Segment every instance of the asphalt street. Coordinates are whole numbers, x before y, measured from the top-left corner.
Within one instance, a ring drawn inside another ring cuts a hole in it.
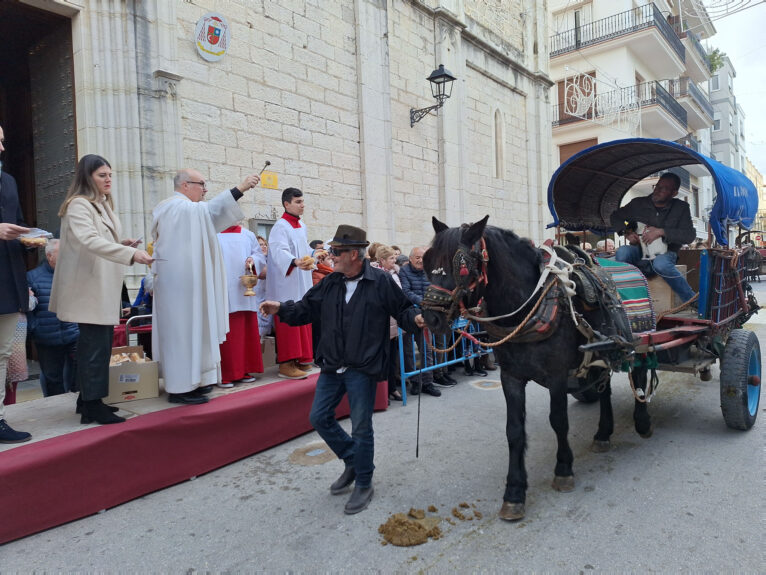
[[[107,511],[0,547],[1,573],[41,571],[116,572],[509,572],[710,572],[763,573],[766,562],[761,531],[764,519],[764,400],[755,426],[748,432],[728,430],[720,413],[718,365],[710,382],[702,382],[689,375],[661,372],[661,387],[650,405],[655,431],[650,439],[641,439],[632,428],[633,399],[624,373],[612,379],[616,427],[610,452],[596,455],[588,450],[598,419],[598,406],[570,401],[570,438],[575,457],[576,489],[566,495],[550,489],[555,461],[555,439],[548,423],[548,392],[534,383],[527,386],[528,490],[526,518],[514,524],[498,519],[507,469],[504,402],[497,371],[485,379],[464,377],[440,398],[424,397],[420,408],[420,446],[416,458],[417,400],[375,415],[376,443],[375,497],[367,510],[353,517],[342,514],[346,496],[331,496],[328,487],[342,469],[342,463],[328,456],[317,434],[311,433],[198,478],[143,497]],[[432,505],[439,510],[428,515],[441,517],[442,538],[414,547],[384,546],[377,528],[393,514]],[[746,325],[759,336],[766,334],[765,311]],[[451,519],[451,510],[466,502],[469,520]],[[766,280],[755,284],[757,298],[766,305]]]

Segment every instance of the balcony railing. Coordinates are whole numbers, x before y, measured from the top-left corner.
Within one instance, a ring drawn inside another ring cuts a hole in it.
[[[674,27],[675,31],[680,38],[688,38],[695,50],[706,66],[709,71],[712,71],[710,59],[706,51],[702,45],[698,36],[691,30],[680,31],[675,25]]]
[[[714,114],[714,110],[712,105],[706,95],[687,77],[682,77],[676,80],[672,80],[668,82],[669,90],[676,99],[685,96],[690,96],[712,121]]]
[[[573,28],[552,36],[550,44],[551,49],[550,58],[572,51],[613,39],[645,29],[656,27],[668,43],[678,55],[685,62],[685,48],[678,36],[653,2],[615,15]]]
[[[584,119],[597,119],[612,115],[618,110],[629,110],[651,105],[658,105],[664,109],[683,126],[687,126],[687,112],[663,86],[658,81],[651,81],[628,87],[595,95],[593,104],[582,116],[573,116],[566,113],[563,103],[553,107],[553,127],[561,126]]]
[[[660,106],[673,116],[684,128],[687,124],[687,112],[683,107],[659,81],[651,81],[639,84],[635,87],[640,105],[644,106],[656,104]]]
[[[696,152],[700,152],[700,146],[699,142],[694,135],[690,133],[686,136],[676,141],[676,143],[680,144],[689,148]]]

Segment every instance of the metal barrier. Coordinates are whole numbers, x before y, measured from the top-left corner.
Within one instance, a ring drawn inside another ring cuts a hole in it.
[[[440,353],[429,348],[426,342],[425,330],[418,336],[420,340],[416,342],[415,335],[403,331],[400,327],[398,331],[399,369],[403,406],[407,403],[406,380],[411,377],[418,377],[425,372],[429,372],[468,360],[489,354],[490,350],[479,345],[464,337],[455,345],[456,340],[461,336],[453,331],[448,335],[442,336],[435,336],[429,332],[429,342],[434,349],[452,349],[445,353]],[[462,329],[478,339],[483,338],[486,334],[478,323],[465,320],[457,320],[452,326]],[[419,354],[421,362],[421,367],[417,369]],[[408,371],[407,366],[412,366]]]

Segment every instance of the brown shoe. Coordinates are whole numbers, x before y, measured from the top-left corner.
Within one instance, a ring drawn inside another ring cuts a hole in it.
[[[279,365],[279,371],[278,375],[280,378],[291,379],[303,379],[307,378],[307,373],[300,369],[296,367],[294,361],[289,361]]]
[[[294,360],[295,367],[304,372],[308,372],[312,370],[313,368],[312,364],[308,363],[301,363],[297,360]]]

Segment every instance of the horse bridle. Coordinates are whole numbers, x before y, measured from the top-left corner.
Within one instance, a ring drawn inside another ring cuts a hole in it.
[[[466,310],[465,300],[473,295],[474,303],[468,307],[479,305],[481,300],[480,290],[488,284],[487,271],[487,265],[489,261],[489,256],[483,236],[476,244],[470,248],[460,243],[452,259],[452,271],[455,287],[452,291],[431,283],[426,290],[421,305],[423,309],[444,313],[449,321],[453,319],[460,313]]]

